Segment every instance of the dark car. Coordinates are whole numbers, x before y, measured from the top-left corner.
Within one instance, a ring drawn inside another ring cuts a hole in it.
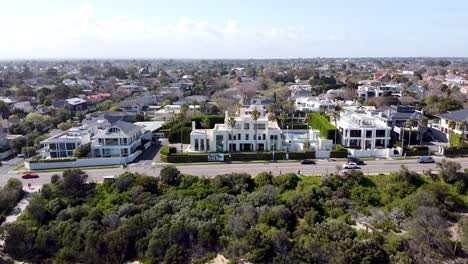
[[[39,178],[39,175],[34,173],[30,173],[22,175],[23,180],[24,179],[28,179]]]
[[[315,164],[315,161],[306,159],[304,161],[303,159],[300,163],[304,165],[313,164]]]
[[[358,165],[365,165],[364,161],[360,160],[359,158],[353,157],[349,157],[348,159],[348,163],[356,163]]]

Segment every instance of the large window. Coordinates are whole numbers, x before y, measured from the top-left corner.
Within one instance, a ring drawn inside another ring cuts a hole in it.
[[[194,148],[195,146],[195,151],[198,151],[199,149],[199,140],[197,139],[195,139],[195,144]]]
[[[249,134],[245,134],[245,140],[249,140]]]
[[[372,130],[366,130],[366,138],[372,138]]]
[[[349,142],[349,146],[351,147],[355,147],[360,146],[360,142],[362,141],[355,139],[350,139]]]
[[[244,130],[249,130],[250,128],[250,124],[248,123],[244,123]]]
[[[350,137],[361,137],[361,130],[350,130]]]
[[[223,143],[224,139],[223,141],[223,135],[216,135],[216,151],[223,151],[223,145],[224,141]]]
[[[200,150],[203,151],[204,151],[205,147],[204,148],[205,144],[204,139],[200,139]]]
[[[254,124],[254,130],[256,128],[258,130],[264,130],[266,126],[264,125],[266,124]]]
[[[376,130],[376,137],[385,137],[386,135],[386,130]]]

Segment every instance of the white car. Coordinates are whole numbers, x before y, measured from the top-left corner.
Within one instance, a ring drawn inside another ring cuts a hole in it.
[[[348,162],[350,163],[347,163],[343,165],[343,169],[357,169],[359,168],[357,164],[353,162]]]

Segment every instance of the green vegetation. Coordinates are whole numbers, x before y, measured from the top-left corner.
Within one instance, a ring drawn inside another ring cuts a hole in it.
[[[159,179],[130,172],[119,175],[115,182],[106,182],[102,184],[86,183],[87,175],[79,170],[65,170],[62,177],[54,176],[51,184],[45,185],[40,193],[34,194],[29,205],[17,222],[2,227],[5,235],[4,251],[16,259],[36,263],[124,263],[137,260],[147,263],[204,263],[219,253],[236,262],[242,260],[254,263],[438,263],[466,253],[468,225],[459,213],[466,208],[467,200],[466,187],[467,174],[459,171],[459,165],[445,161],[437,166],[446,174],[426,178],[403,167],[400,172],[384,176],[364,177],[361,172],[350,172],[343,175],[329,175],[325,177],[299,177],[292,173],[274,177],[265,171],[254,178],[246,174],[234,174],[220,175],[212,179],[181,174],[175,167],[162,168]],[[462,240],[458,245],[450,239],[447,229],[448,221],[459,222]]]
[[[450,146],[453,147],[457,147],[461,146],[461,135],[454,133],[449,137],[450,142]]]
[[[444,153],[445,155],[450,157],[459,156],[468,155],[468,146],[462,146],[464,147],[458,146],[460,147],[455,147],[445,148]]]
[[[224,154],[224,161],[228,162],[233,161],[257,161],[262,160],[266,161],[277,160],[285,160],[288,154],[288,159],[294,160],[311,159],[315,158],[315,152],[291,152],[279,151],[271,152],[265,151],[263,152],[235,152],[227,154],[228,153]],[[162,161],[170,163],[193,163],[208,162],[208,153],[191,153],[187,152],[183,153],[176,153],[176,148],[172,147],[165,146],[161,148],[160,155]]]
[[[79,158],[88,157],[90,152],[91,152],[91,142],[84,144],[78,147],[77,149],[73,150],[73,156]]]
[[[0,189],[0,224],[4,222],[6,217],[5,215],[12,209],[13,209],[22,197],[24,192],[22,190],[23,186],[20,180],[14,178],[10,178],[4,187]]]
[[[321,115],[318,113],[311,113],[310,124],[311,127],[320,131],[320,137],[328,139],[335,139],[336,127],[329,122],[325,116]]]
[[[207,129],[215,128],[214,127],[215,124],[224,123],[224,116],[218,115],[203,115],[195,116],[189,119],[186,118],[185,115],[179,115],[165,123],[161,130],[161,131],[166,133],[170,143],[180,143],[182,132],[182,140],[184,144],[190,144],[190,137],[192,122],[195,121],[196,123],[196,128],[199,129],[205,128],[202,126],[202,122],[205,117],[210,125]]]

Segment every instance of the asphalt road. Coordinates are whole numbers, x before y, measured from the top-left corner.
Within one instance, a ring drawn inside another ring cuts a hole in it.
[[[344,162],[338,162],[323,160],[317,160],[317,164],[309,165],[302,165],[298,162],[284,163],[258,163],[236,164],[225,164],[183,165],[177,166],[182,173],[203,176],[212,177],[217,175],[231,173],[235,172],[240,173],[247,173],[255,175],[263,171],[268,171],[276,175],[292,172],[297,173],[299,169],[303,175],[323,175],[336,172],[340,169]],[[410,170],[418,172],[429,169],[436,170],[436,164],[420,164],[413,160],[384,160],[366,161],[367,165],[360,166],[364,174],[382,174],[398,171],[401,165],[405,165]],[[153,176],[158,176],[162,166],[151,166],[151,164],[141,162],[130,165],[127,169],[118,168],[89,170],[86,171],[89,176],[90,181],[102,182],[102,176],[117,175],[126,171],[131,171]],[[50,177],[54,174],[60,174],[60,172],[52,173],[39,173],[40,178],[27,180],[21,179],[21,174],[11,174],[0,171],[0,186],[3,186],[9,178],[13,177],[22,180],[25,184],[30,183],[35,186],[39,186],[50,182]],[[460,163],[463,168],[468,168],[468,158],[455,158],[450,160]],[[437,162],[442,158],[435,157]]]

